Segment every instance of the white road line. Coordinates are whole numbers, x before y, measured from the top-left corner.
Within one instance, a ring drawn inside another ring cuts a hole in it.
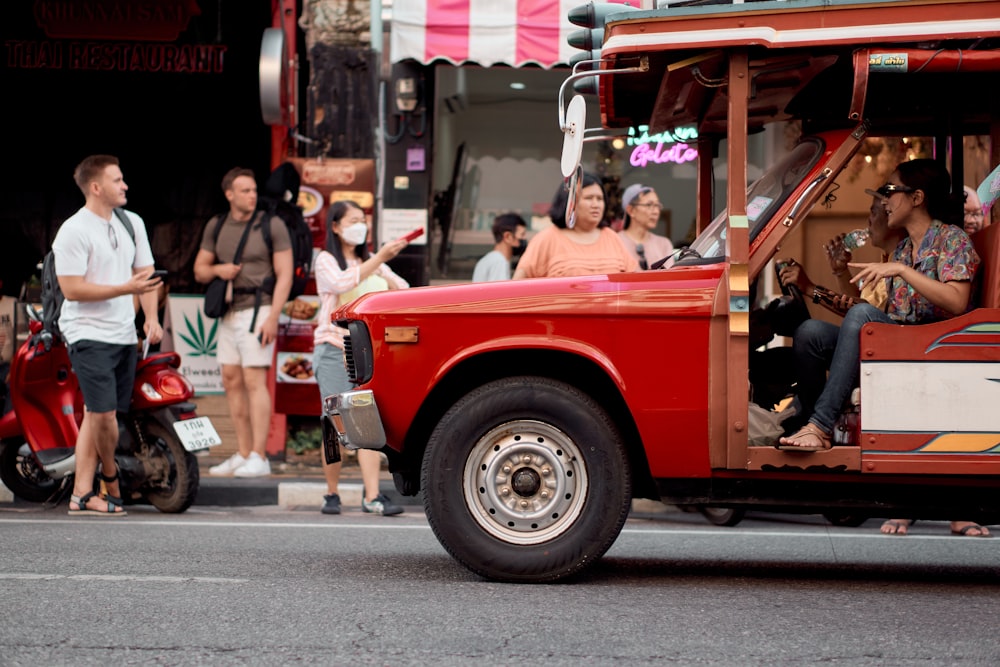
[[[165,527],[180,526],[187,528],[193,527],[214,528],[222,527],[231,528],[243,528],[247,527],[285,529],[307,528],[327,530],[345,528],[399,530],[426,530],[430,528],[426,523],[405,525],[384,523],[385,524],[370,523],[356,524],[335,522],[307,523],[283,523],[235,521],[234,522],[174,520],[153,520],[135,519],[131,516],[112,520],[96,517],[87,519],[83,518],[63,519],[16,519],[0,518],[0,524],[11,523],[46,525],[81,525],[87,523],[100,524],[104,526],[161,526]]]
[[[305,529],[327,530],[350,529],[376,529],[394,531],[426,531],[431,529],[420,516],[408,520],[420,523],[397,523],[409,519],[395,519],[381,523],[346,523],[331,521],[300,523],[285,523],[234,521],[202,521],[143,519],[130,517],[108,520],[99,518],[47,519],[28,519],[0,517],[0,524],[11,523],[45,525],[79,525],[90,522],[99,523],[103,526],[152,526],[214,529],[218,528]],[[676,536],[744,539],[749,537],[776,538],[806,538],[866,540],[903,540],[904,538],[883,535],[875,528],[857,529],[817,526],[797,531],[750,528],[714,528],[646,527],[626,527],[620,533],[624,535]],[[918,540],[954,540],[958,538],[947,530],[947,523],[943,521],[941,533],[927,534],[911,531],[905,539],[906,543]],[[979,539],[968,537],[961,542],[981,542],[987,545],[1000,543],[1000,539]]]
[[[137,581],[151,583],[188,583],[192,582],[205,583],[240,584],[250,582],[250,579],[241,579],[210,577],[181,577],[159,576],[121,575],[67,575],[40,573],[0,573],[0,580],[62,580],[85,581]]]

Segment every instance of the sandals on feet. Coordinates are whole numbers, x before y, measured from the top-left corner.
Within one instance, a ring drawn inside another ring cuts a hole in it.
[[[780,438],[775,447],[780,450],[787,451],[814,452],[831,449],[831,437],[812,422],[809,422],[792,436],[784,437]]]
[[[973,522],[957,530],[953,529],[952,528],[951,533],[958,536],[978,538],[988,538],[992,536],[985,527],[977,523]],[[970,530],[979,530],[978,534],[969,534]]]
[[[110,505],[114,505],[122,509],[124,505],[123,500],[120,496],[114,496],[109,493],[105,485],[104,492],[104,498]],[[119,477],[119,471],[116,465],[116,473],[112,476],[107,476],[103,474],[103,471],[97,474],[106,485],[118,481]]]
[[[88,508],[86,503],[92,498],[98,497],[93,491],[81,496],[72,495],[70,500],[71,506],[68,512],[69,516],[77,516],[84,515],[113,517],[126,516],[128,513],[121,509],[120,505],[108,499],[106,510],[99,510]],[[76,504],[77,509],[72,508],[72,504]]]

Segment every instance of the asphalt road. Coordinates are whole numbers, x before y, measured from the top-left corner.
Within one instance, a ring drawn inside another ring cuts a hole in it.
[[[919,522],[905,539],[879,536],[874,520],[858,529],[834,528],[816,517],[756,517],[733,528],[716,528],[694,514],[673,513],[649,519],[632,519],[605,559],[572,584],[516,585],[483,581],[454,562],[439,545],[418,510],[391,519],[352,512],[333,517],[274,508],[195,508],[182,515],[162,515],[149,508],[130,507],[127,519],[67,518],[64,507],[53,509],[0,508],[0,665],[154,664],[159,665],[617,665],[999,665],[997,629],[1000,624],[1000,540],[949,537],[946,522]]]

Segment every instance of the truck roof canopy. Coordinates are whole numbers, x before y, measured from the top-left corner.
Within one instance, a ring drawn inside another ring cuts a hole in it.
[[[745,48],[749,54],[750,94],[748,120],[750,132],[776,120],[801,119],[807,132],[854,125],[862,117],[870,121],[872,135],[888,131],[920,135],[940,134],[943,123],[963,127],[966,133],[989,133],[989,97],[1000,85],[1000,1],[936,0],[861,2],[856,0],[793,0],[675,8],[613,14],[606,28],[602,68],[611,70],[634,66],[642,56],[648,60],[648,71],[601,77],[600,102],[605,127],[629,127],[647,123],[653,133],[694,124],[702,135],[726,135],[728,51]]]

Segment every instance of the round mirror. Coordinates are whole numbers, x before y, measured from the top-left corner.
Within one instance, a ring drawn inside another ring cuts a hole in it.
[[[582,187],[582,179],[583,171],[582,166],[578,164],[569,178],[565,179],[564,185],[567,191],[566,209],[565,214],[566,227],[571,230],[575,225],[576,209],[577,203]]]
[[[279,28],[266,28],[263,33],[259,63],[259,87],[262,118],[263,122],[268,125],[286,125],[288,120],[284,98],[284,86],[287,79],[287,73],[285,65],[285,43],[283,31]]]
[[[567,107],[565,125],[562,129],[564,133],[564,141],[561,158],[561,168],[564,178],[570,178],[580,163],[586,122],[586,104],[584,98],[580,95],[575,95]]]

